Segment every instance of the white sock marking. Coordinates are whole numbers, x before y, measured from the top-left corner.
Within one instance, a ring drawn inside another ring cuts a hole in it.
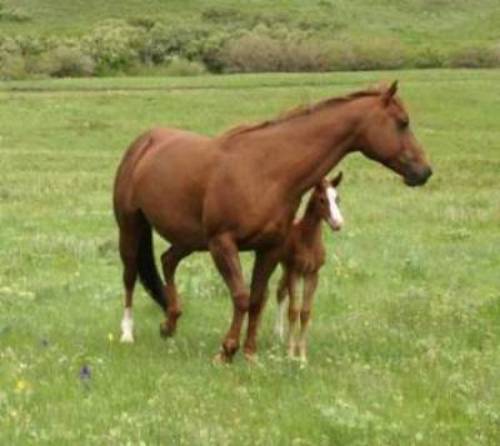
[[[282,342],[284,338],[284,323],[286,311],[287,310],[286,305],[286,299],[283,299],[278,305],[275,326],[275,334]]]
[[[132,310],[129,306],[124,309],[124,314],[121,323],[121,329],[122,333],[120,341],[126,343],[130,343],[134,342],[133,333],[133,325]]]

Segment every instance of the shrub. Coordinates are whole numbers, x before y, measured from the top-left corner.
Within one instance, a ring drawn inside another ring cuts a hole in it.
[[[14,39],[10,38],[3,38],[0,42],[0,77],[2,80],[21,79],[27,76],[25,61],[20,47]]]
[[[214,6],[203,10],[201,14],[201,17],[203,21],[224,25],[229,23],[240,22],[245,18],[238,9],[230,7],[222,6]]]
[[[205,74],[206,70],[203,64],[199,62],[194,61],[190,61],[179,57],[174,57],[170,62],[165,70],[165,74],[172,76],[195,76]]]
[[[361,70],[395,69],[403,67],[405,63],[405,50],[399,41],[390,39],[374,39],[370,41],[360,42],[336,42],[329,45],[329,52],[330,68],[334,70],[352,70],[354,71]]]
[[[83,52],[90,55],[96,63],[96,72],[101,74],[109,72],[124,71],[140,62],[139,56],[141,48],[145,46],[146,33],[144,29],[132,26],[122,21],[108,21],[96,28],[82,39],[82,48]]]
[[[71,76],[75,77],[88,76],[94,74],[96,65],[91,56],[83,52],[81,48],[77,46],[71,46],[63,44],[43,54],[38,61],[34,70],[35,71],[57,77],[67,77]]]
[[[449,66],[455,68],[486,68],[500,66],[500,62],[499,51],[494,48],[486,47],[472,46],[470,47],[460,48],[451,53],[449,57]]]
[[[4,4],[0,2],[0,21],[20,22],[24,22],[32,20],[32,18],[27,12],[22,9],[18,8],[6,8]]]
[[[254,33],[246,35],[234,41],[230,42],[224,52],[223,60],[226,70],[232,72],[253,72],[278,71],[280,67],[279,59],[281,55],[282,47],[277,40],[265,35],[260,36]]]
[[[262,72],[285,71],[289,72],[300,71],[324,71],[329,69],[329,61],[328,54],[321,43],[311,40],[302,40],[302,35],[287,34],[283,29],[275,31],[273,36],[261,31],[265,28],[259,27],[253,31],[244,35],[237,39],[228,42],[222,56],[223,63],[227,71],[236,72]]]
[[[154,18],[148,17],[132,17],[127,20],[128,24],[134,27],[140,27],[149,30],[155,26],[157,22]]]
[[[440,49],[432,47],[424,47],[418,49],[412,54],[409,57],[408,63],[412,66],[418,68],[437,68],[445,66],[446,57],[444,53]]]
[[[147,34],[144,45],[140,51],[141,61],[146,63],[161,64],[169,60],[174,56],[180,56],[191,60],[200,58],[200,42],[208,38],[210,33],[206,27],[189,24],[176,25],[161,23],[157,23]]]
[[[14,80],[23,79],[27,77],[26,65],[24,59],[21,55],[17,54],[4,54],[0,56],[0,80]]]

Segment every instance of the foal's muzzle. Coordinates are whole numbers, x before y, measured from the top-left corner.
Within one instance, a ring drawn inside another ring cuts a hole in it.
[[[333,231],[340,231],[343,225],[343,221],[336,221],[330,218],[327,221],[328,224]]]

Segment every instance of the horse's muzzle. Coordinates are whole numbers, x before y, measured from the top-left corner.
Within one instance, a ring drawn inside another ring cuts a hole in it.
[[[432,170],[430,167],[426,167],[418,171],[414,170],[410,171],[406,176],[405,174],[404,180],[405,184],[411,187],[420,186],[425,184],[432,174]]]

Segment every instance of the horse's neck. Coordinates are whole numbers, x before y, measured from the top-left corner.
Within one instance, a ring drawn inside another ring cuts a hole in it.
[[[269,155],[266,160],[266,169],[273,173],[274,179],[282,178],[285,183],[289,194],[295,198],[300,197],[326,175],[349,151],[355,137],[355,133],[360,117],[359,112],[355,112],[353,107],[341,104],[333,110],[322,110],[288,120],[277,125],[275,129],[270,129],[269,137],[277,143],[269,146]]]

